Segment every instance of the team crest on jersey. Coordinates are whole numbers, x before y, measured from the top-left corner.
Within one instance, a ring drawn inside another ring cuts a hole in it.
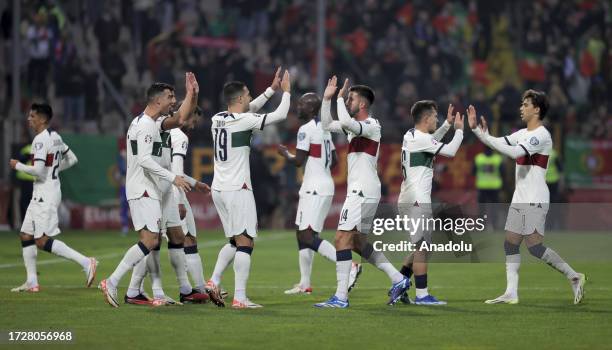
[[[34,146],[36,150],[38,150],[42,149],[43,145],[43,143],[41,142],[36,142]]]
[[[152,141],[152,136],[150,135],[146,135],[145,138],[145,142],[147,143],[151,143]]]
[[[368,124],[370,124],[370,122],[371,121],[367,120],[363,123]]]
[[[298,132],[298,139],[299,141],[303,141],[305,139],[306,135],[304,132],[300,132],[299,134]]]
[[[433,137],[431,140],[433,145],[437,145],[438,143]]]
[[[529,142],[530,142],[531,145],[535,146],[539,144],[539,141],[535,136],[531,138]]]

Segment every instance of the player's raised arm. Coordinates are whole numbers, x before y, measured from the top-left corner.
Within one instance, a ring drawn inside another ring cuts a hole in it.
[[[178,111],[171,117],[165,119],[162,123],[162,130],[168,130],[182,126],[189,118],[191,116],[197,105],[197,101],[199,92],[199,86],[197,80],[192,72],[187,72],[185,75],[185,79],[186,95]]]
[[[360,135],[363,133],[363,125],[358,121],[352,118],[351,117],[346,107],[344,99],[346,94],[348,91],[348,86],[349,82],[347,77],[344,82],[343,86],[340,90],[338,94],[337,105],[337,112],[339,121],[341,125],[344,130],[350,131],[355,134]]]
[[[283,95],[280,104],[275,111],[272,112],[265,115],[261,125],[260,129],[263,129],[266,124],[273,124],[285,120],[287,117],[290,105],[290,92],[291,88],[290,81],[290,75],[286,69],[282,81],[280,82],[280,86],[283,91]]]
[[[449,130],[454,120],[454,118],[453,109],[454,109],[452,104],[449,104],[448,110],[447,113],[447,117],[443,124],[433,133],[433,137],[438,141],[440,141]]]
[[[281,79],[281,75],[280,77],[282,67],[278,67],[276,71],[275,76],[270,87],[268,87],[265,91],[252,101],[249,104],[249,112],[257,113],[268,101],[275,93],[280,87]]]
[[[336,76],[334,76],[328,80],[328,84],[324,92],[324,95],[321,107],[321,122],[323,129],[331,132],[340,133],[344,133],[341,125],[339,121],[333,120],[331,113],[331,100],[336,92],[337,88],[336,84],[337,80]]]
[[[464,116],[461,116],[459,112],[457,112],[455,117],[453,118],[454,120],[455,133],[453,138],[448,144],[444,144],[439,148],[437,152],[441,155],[447,157],[454,157],[456,154],[460,146],[463,139],[464,120]],[[449,111],[453,111],[450,109],[449,107]]]
[[[522,145],[511,145],[511,143],[507,137],[501,138],[490,136],[486,120],[483,115],[481,118],[481,125],[477,125],[476,110],[471,104],[468,109],[468,120],[470,127],[472,130],[480,140],[491,148],[501,153],[514,159],[524,156],[528,156],[530,155],[527,149]]]

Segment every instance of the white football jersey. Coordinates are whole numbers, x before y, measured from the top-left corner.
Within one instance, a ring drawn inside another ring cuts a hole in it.
[[[347,158],[348,162],[347,191],[347,196],[353,196],[357,195],[369,198],[380,198],[381,194],[381,186],[377,171],[377,166],[379,147],[381,136],[381,126],[377,120],[371,117],[362,121],[358,121],[360,125],[360,132],[356,134],[351,132],[347,132],[348,136],[349,146]]]
[[[143,167],[139,165],[138,155],[148,153],[155,162],[161,165],[162,147],[162,141],[158,127],[153,119],[149,116],[143,113],[132,120],[128,130],[126,142],[127,156],[126,187],[127,200],[142,198],[144,195],[161,201],[161,194],[157,184],[160,180],[159,177],[146,171]]]
[[[211,129],[214,146],[214,176],[211,188],[217,191],[231,191],[238,190],[243,188],[252,189],[250,174],[250,164],[249,160],[251,135],[253,130],[258,129],[263,130],[267,114],[245,113],[237,113],[221,112],[213,116]]]
[[[516,185],[514,194],[511,203],[522,204],[549,203],[550,199],[549,190],[545,180],[549,156],[553,147],[552,139],[550,134],[544,126],[541,126],[531,131],[524,128],[504,138],[507,144],[513,146],[519,145],[528,154],[516,159],[515,181]]]
[[[403,179],[400,194],[398,200],[399,203],[431,203],[431,195],[433,176],[433,162],[436,156],[444,144],[436,140],[433,135],[414,128],[405,133],[402,144],[401,163]]]
[[[176,155],[182,156],[184,160],[186,157],[189,144],[188,136],[179,128],[175,128],[170,130],[171,149],[172,157]],[[187,203],[187,198],[184,191],[180,190],[174,186],[175,196],[177,203],[182,204]]]
[[[61,200],[61,187],[59,175],[59,169],[60,163],[63,157],[69,150],[68,146],[64,144],[60,135],[56,132],[45,129],[34,137],[31,148],[31,156],[32,164],[37,161],[44,161],[46,175],[43,181],[36,177],[33,186],[33,197],[37,197],[53,199],[57,200]]]
[[[171,170],[171,152],[172,154],[171,145],[171,130],[163,130],[162,125],[164,120],[171,116],[166,115],[164,116],[160,116],[155,122],[159,132],[162,144],[161,156],[158,162],[164,169]]]
[[[331,174],[332,152],[335,148],[329,131],[324,131],[320,123],[314,119],[300,127],[298,131],[296,148],[308,152],[302,184],[299,193],[300,195],[309,194],[330,195],[334,195],[334,182]]]

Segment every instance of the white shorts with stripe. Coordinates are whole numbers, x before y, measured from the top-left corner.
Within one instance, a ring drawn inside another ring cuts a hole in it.
[[[509,209],[505,226],[505,230],[522,235],[529,235],[535,232],[539,233],[540,235],[544,235],[545,231],[545,226],[548,209],[548,203],[544,203],[542,204],[512,204]]]
[[[141,197],[137,199],[128,200],[132,222],[135,230],[138,231],[145,229],[156,234],[160,232],[162,214],[160,201],[149,197]]]
[[[225,234],[228,238],[245,233],[253,238],[257,236],[257,218],[256,207],[253,192],[247,189],[241,189],[234,191],[222,191],[212,190],[212,197],[215,207],[222,223]]]
[[[40,239],[43,235],[54,236],[61,232],[58,226],[58,211],[59,201],[46,198],[41,198],[33,197],[28,206],[21,228],[21,232],[33,235],[35,239]]]
[[[347,196],[341,211],[338,227],[338,230],[349,231],[356,230],[364,234],[368,234],[371,230],[372,226],[372,222],[376,212],[380,198],[369,198],[356,195]]]
[[[299,231],[305,230],[309,228],[315,232],[320,233],[323,229],[325,220],[327,216],[333,200],[333,196],[327,196],[308,194],[300,195],[297,211],[295,223]]]

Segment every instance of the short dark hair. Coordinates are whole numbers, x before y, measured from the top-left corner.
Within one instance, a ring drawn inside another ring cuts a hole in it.
[[[540,110],[539,114],[540,120],[544,118],[549,108],[549,104],[548,99],[545,92],[530,89],[525,91],[522,96],[522,100],[529,99],[531,100],[532,104]]]
[[[48,121],[52,119],[53,115],[53,113],[52,109],[50,105],[46,103],[32,103],[31,106],[31,110],[39,114],[45,115]]]
[[[225,103],[229,105],[233,99],[241,95],[243,92],[246,85],[244,82],[238,81],[231,81],[226,83],[225,83],[223,87],[223,98],[225,102]]]
[[[369,106],[373,104],[375,99],[375,94],[373,90],[373,89],[365,85],[355,85],[350,87],[349,91],[354,92],[368,101]]]
[[[416,102],[411,108],[410,112],[415,124],[418,124],[422,119],[425,113],[433,110],[437,111],[438,107],[435,101],[431,100],[422,100]]]
[[[146,92],[146,96],[147,102],[151,101],[160,94],[167,90],[174,92],[175,90],[174,86],[173,86],[169,84],[159,82],[155,82],[148,88]]]

